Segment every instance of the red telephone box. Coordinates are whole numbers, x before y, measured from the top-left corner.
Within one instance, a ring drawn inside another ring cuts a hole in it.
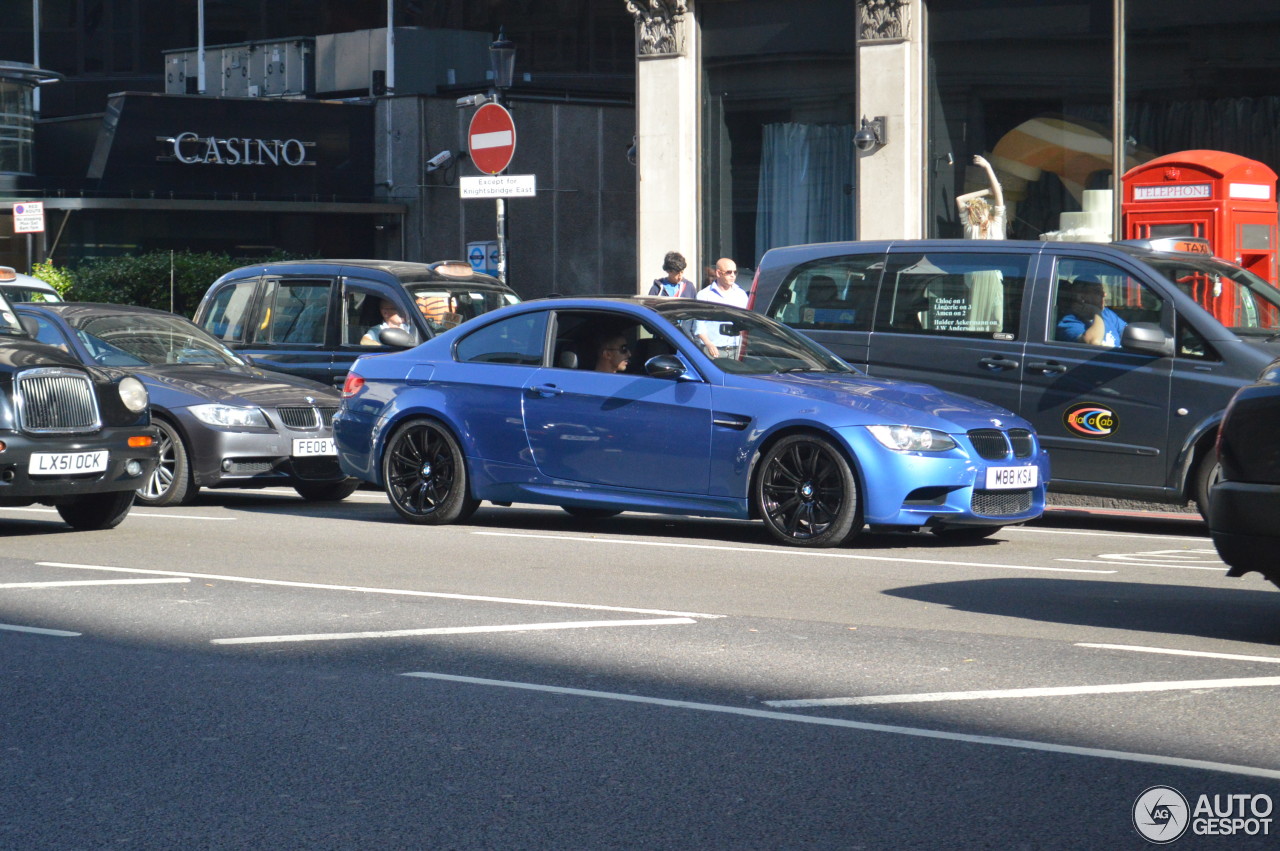
[[[1208,240],[1213,254],[1243,267],[1276,285],[1277,281],[1277,220],[1276,173],[1263,163],[1226,152],[1209,150],[1190,150],[1162,156],[1129,170],[1123,177],[1122,219],[1125,239],[1155,239],[1171,237],[1200,237]]]

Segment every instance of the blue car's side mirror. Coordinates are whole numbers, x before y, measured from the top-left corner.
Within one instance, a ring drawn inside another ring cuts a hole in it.
[[[645,370],[648,375],[659,378],[677,379],[685,374],[686,368],[683,362],[677,357],[673,355],[659,355],[649,359],[645,364]]]

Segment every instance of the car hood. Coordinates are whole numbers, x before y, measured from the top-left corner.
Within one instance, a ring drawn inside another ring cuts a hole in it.
[[[1006,409],[982,400],[945,391],[928,384],[887,379],[872,378],[858,374],[808,373],[751,376],[760,388],[794,397],[800,397],[857,413],[848,424],[887,424],[908,423],[953,432],[966,431],[973,428],[1012,427],[1031,428],[1030,424]],[[847,424],[831,420],[830,425],[837,426]]]
[[[315,404],[321,406],[337,406],[340,402],[339,394],[324,385],[302,378],[263,370],[203,365],[158,365],[130,371],[151,387],[195,397],[189,404],[211,402],[268,407]]]

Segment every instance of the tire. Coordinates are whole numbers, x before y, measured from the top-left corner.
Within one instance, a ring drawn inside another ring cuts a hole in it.
[[[176,428],[165,421],[157,418],[152,421],[160,432],[159,449],[159,464],[136,494],[136,503],[151,507],[188,504],[194,497],[199,488],[194,485],[186,447]]]
[[[1203,519],[1208,520],[1209,493],[1212,485],[1221,480],[1221,467],[1218,462],[1216,452],[1210,449],[1201,457],[1192,475],[1190,490],[1190,495],[1195,502],[1198,510]]]
[[[568,506],[561,506],[566,512],[575,518],[585,520],[600,520],[609,518],[622,513],[620,510],[586,507]]]
[[[57,506],[57,510],[63,520],[77,530],[84,531],[107,530],[118,526],[127,516],[134,501],[135,491],[121,491],[107,493],[86,495],[78,498],[73,502]]]
[[[958,527],[940,527],[932,530],[934,535],[946,540],[956,542],[964,542],[977,541],[989,538],[1004,528],[1000,526],[970,527]]]
[[[858,487],[853,471],[843,455],[826,439],[813,435],[792,435],[781,440],[771,448],[762,460],[753,482],[753,499],[757,510],[770,534],[782,543],[804,547],[834,547],[852,537],[861,527]]]
[[[405,520],[416,524],[441,525],[465,520],[476,510],[480,501],[471,497],[464,457],[454,437],[438,422],[431,420],[413,420],[398,427],[388,441],[382,460],[382,473],[386,492],[393,507]]]
[[[305,500],[311,502],[321,502],[340,501],[351,495],[359,487],[360,483],[359,479],[349,478],[338,482],[298,483],[294,485],[295,491]]]

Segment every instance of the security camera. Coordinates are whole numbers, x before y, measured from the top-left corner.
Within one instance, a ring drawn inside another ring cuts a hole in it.
[[[456,99],[456,104],[457,108],[476,107],[483,105],[490,100],[485,94],[473,94]]]
[[[444,150],[439,153],[428,160],[426,164],[426,171],[431,172],[448,167],[453,161],[453,153],[449,150]]]
[[[887,119],[883,116],[878,116],[872,119],[862,118],[860,129],[854,134],[853,141],[857,150],[865,152],[871,151],[887,143]]]

